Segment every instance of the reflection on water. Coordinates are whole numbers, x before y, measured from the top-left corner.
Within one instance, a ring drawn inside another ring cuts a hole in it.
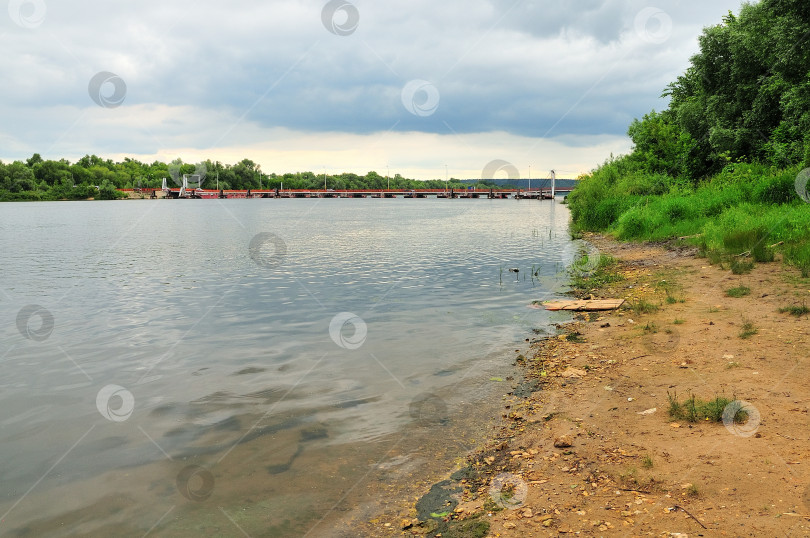
[[[0,530],[21,535],[193,535],[206,534],[267,536],[339,534],[335,523],[370,511],[382,492],[470,449],[487,428],[486,414],[509,387],[489,380],[509,376],[515,345],[560,317],[526,306],[560,291],[562,271],[577,248],[567,239],[567,209],[551,202],[500,200],[253,200],[3,204],[0,213],[2,344],[3,375],[0,379],[0,436],[4,457],[0,463]]]

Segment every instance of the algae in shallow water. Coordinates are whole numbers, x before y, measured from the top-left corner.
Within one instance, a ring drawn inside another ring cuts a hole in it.
[[[463,491],[459,484],[454,484],[452,480],[444,480],[433,485],[428,493],[423,496],[416,504],[416,508],[419,520],[426,520],[432,517],[432,515],[454,510],[459,503],[453,496]]]

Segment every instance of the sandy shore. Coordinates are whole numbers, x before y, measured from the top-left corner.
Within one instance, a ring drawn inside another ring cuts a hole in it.
[[[505,399],[502,424],[486,446],[469,457],[467,464],[431,492],[433,518],[425,515],[425,498],[413,508],[375,520],[367,530],[379,535],[476,536],[553,536],[564,534],[599,536],[810,536],[810,342],[807,317],[778,312],[781,307],[803,304],[810,296],[810,281],[780,263],[758,264],[749,275],[735,275],[696,257],[691,250],[674,251],[653,246],[620,244],[596,235],[587,239],[602,252],[620,260],[618,271],[625,279],[589,292],[595,297],[621,297],[631,306],[610,313],[577,315],[578,320],[561,328],[561,335],[533,342],[530,350],[515,354],[536,389],[527,398],[513,394]],[[669,394],[683,401],[691,394],[706,401],[721,396],[742,402],[749,414],[744,421],[693,421],[669,416]],[[750,287],[750,294],[737,298],[726,295],[728,288]],[[631,308],[642,300],[659,308]]]

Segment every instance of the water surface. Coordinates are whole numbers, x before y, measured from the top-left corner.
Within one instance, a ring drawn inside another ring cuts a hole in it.
[[[271,536],[338,533],[328,522],[369,505],[382,487],[412,478],[433,461],[457,457],[483,436],[489,423],[480,423],[507,393],[516,346],[561,318],[527,305],[562,292],[564,269],[578,247],[567,238],[568,209],[548,201],[395,199],[327,199],[323,200],[177,200],[0,204],[2,376],[0,380],[0,510],[2,531],[28,535],[232,535]]]

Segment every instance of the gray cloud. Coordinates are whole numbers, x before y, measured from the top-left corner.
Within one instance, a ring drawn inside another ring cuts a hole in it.
[[[665,85],[685,68],[702,26],[718,22],[729,9],[738,10],[737,0],[697,4],[669,0],[655,5],[642,1],[597,0],[563,1],[468,0],[389,2],[355,1],[361,19],[356,32],[344,37],[327,32],[321,20],[321,0],[275,0],[265,3],[192,1],[126,3],[78,0],[70,4],[47,2],[47,13],[38,28],[26,28],[0,13],[0,42],[5,52],[0,61],[7,82],[0,89],[0,106],[3,118],[21,118],[0,127],[5,148],[57,146],[64,133],[82,130],[87,114],[107,113],[94,124],[96,138],[88,134],[88,151],[153,151],[165,139],[182,140],[183,130],[195,125],[199,131],[187,133],[188,145],[212,145],[239,138],[239,125],[231,132],[206,129],[207,119],[227,115],[263,126],[318,132],[370,133],[389,130],[450,134],[501,131],[526,136],[623,135],[631,119],[667,104],[658,98]],[[88,81],[101,70],[115,73],[126,82],[127,94],[121,107],[100,111],[88,94]],[[121,133],[120,123],[132,106],[179,108],[156,133]],[[414,78],[431,82],[441,97],[437,108],[431,115],[415,116],[402,105],[402,88]],[[638,34],[637,15],[649,6],[659,8],[672,22],[672,31],[662,43],[651,43]]]

